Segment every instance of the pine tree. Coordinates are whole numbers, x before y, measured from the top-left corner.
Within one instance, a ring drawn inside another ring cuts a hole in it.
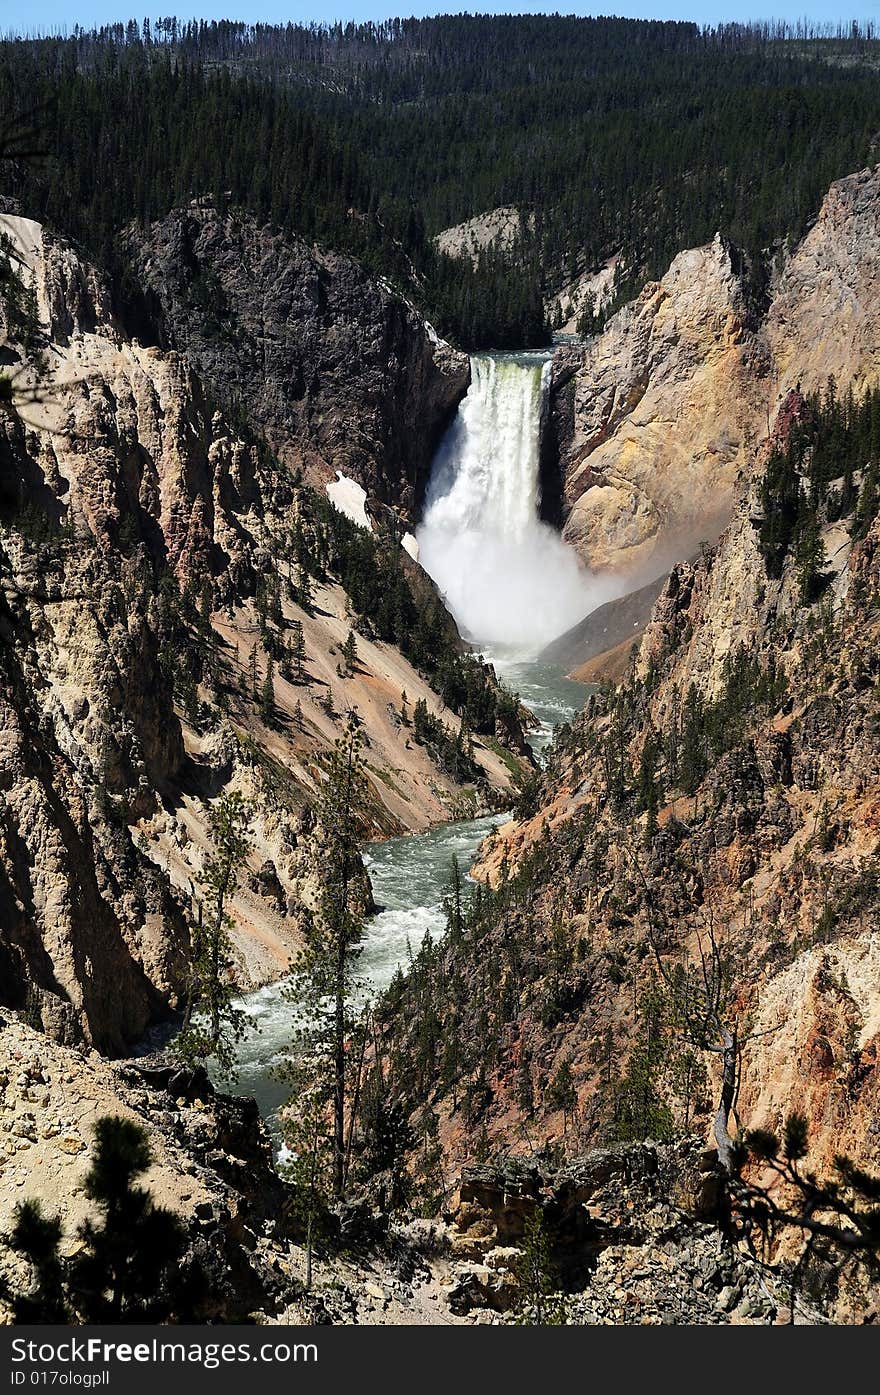
[[[206,633],[210,633],[213,604],[213,589],[210,579],[206,579],[201,589],[199,603],[199,621],[201,630]]]
[[[346,672],[350,675],[355,672],[358,664],[358,654],[355,635],[353,630],[349,630],[348,635],[342,647],[342,655],[344,660]]]
[[[306,935],[306,945],[295,963],[287,996],[297,1005],[300,1024],[289,1070],[300,1091],[303,1087],[301,1068],[305,1065],[311,1078],[310,1094],[321,1117],[321,1139],[314,1143],[319,1152],[329,1148],[332,1192],[339,1198],[345,1192],[347,1176],[346,1119],[350,1105],[347,1042],[360,1028],[361,1018],[354,1011],[354,999],[359,986],[355,971],[363,931],[362,920],[355,908],[355,883],[359,865],[358,831],[360,811],[367,796],[358,723],[350,716],[332,751],[317,814],[325,844],[323,888],[319,908]]]
[[[304,683],[307,677],[304,665],[306,656],[303,625],[301,621],[293,620],[291,624],[289,655],[291,668],[291,681],[295,684],[300,685]]]
[[[295,587],[295,595],[297,604],[308,614],[312,614],[314,609],[314,602],[310,576],[305,566],[301,562],[297,569],[297,579]]]
[[[383,1199],[383,1209],[397,1210],[409,1199],[411,1185],[406,1166],[407,1155],[416,1145],[416,1137],[407,1120],[403,1104],[391,1097],[381,1061],[369,1071],[362,1090],[358,1112],[360,1135],[359,1163],[362,1174],[366,1177],[386,1176],[388,1182]]]
[[[104,1115],[95,1124],[95,1150],[90,1170],[84,1179],[83,1192],[98,1208],[100,1219],[86,1219],[78,1229],[79,1248],[69,1259],[61,1255],[62,1227],[58,1217],[45,1217],[37,1201],[24,1202],[16,1209],[13,1228],[6,1243],[31,1263],[33,1280],[29,1293],[13,1295],[13,1311],[17,1322],[62,1323],[186,1322],[198,1320],[206,1289],[203,1273],[194,1265],[182,1267],[187,1240],[181,1223],[172,1212],[156,1206],[147,1190],[134,1184],[151,1165],[152,1157],[145,1130],[131,1119]]]
[[[818,518],[814,512],[810,512],[799,525],[795,539],[794,550],[794,560],[801,604],[810,605],[816,598],[820,589],[827,564],[824,545],[822,541]]]
[[[666,1051],[665,1028],[665,1003],[663,994],[656,981],[651,980],[639,1000],[638,1024],[639,1030],[636,1044],[630,1056],[625,1077],[613,1089],[613,1136],[615,1141],[627,1142],[649,1138],[661,1140],[671,1137],[674,1130],[670,1111],[659,1093],[658,1082]]]
[[[281,600],[280,581],[276,571],[269,575],[266,585],[266,613],[268,621],[277,629],[283,624],[283,613]]]
[[[430,737],[429,722],[429,715],[425,699],[419,698],[415,704],[412,721],[414,738],[417,743],[422,744]]]
[[[577,1092],[570,1062],[566,1059],[562,1062],[546,1092],[546,1102],[548,1107],[553,1110],[560,1110],[563,1114],[563,1132],[567,1131],[569,1116],[576,1111],[578,1102]]]
[[[266,723],[271,725],[274,721],[276,716],[274,682],[274,662],[270,654],[267,659],[266,669],[260,692],[260,715]]]
[[[680,784],[684,793],[690,795],[695,794],[704,777],[707,767],[707,757],[704,732],[703,715],[703,705],[696,688],[692,685],[689,690],[683,706],[681,720],[682,724],[680,753],[678,762]]]
[[[850,530],[853,540],[858,541],[866,536],[880,508],[880,473],[876,464],[872,462],[868,467],[863,479]]]
[[[174,672],[174,691],[185,717],[194,730],[198,730],[201,717],[201,705],[197,684],[193,674],[191,656],[188,651],[184,651]]]
[[[446,931],[450,944],[454,947],[460,945],[464,935],[465,917],[465,885],[457,855],[453,854],[450,863],[449,879],[442,900],[442,905],[446,922]]]
[[[233,961],[229,930],[232,924],[227,908],[250,848],[250,810],[242,795],[235,791],[223,794],[209,811],[208,826],[211,849],[203,870],[204,900],[199,905],[197,922],[193,928],[188,1003],[183,1027],[175,1042],[177,1053],[189,1063],[214,1058],[225,1074],[232,1077],[235,1067],[235,1047],[246,1029],[247,1017],[235,1004],[237,994],[230,977]]]
[[[794,534],[800,510],[802,493],[795,463],[790,451],[775,451],[768,461],[760,488],[762,518],[758,526],[759,546],[764,559],[768,577],[774,579],[781,577],[786,555]]]
[[[520,1321],[528,1321],[535,1325],[562,1325],[566,1320],[562,1302],[550,1302],[550,1296],[554,1290],[556,1274],[552,1258],[549,1233],[541,1211],[536,1209],[526,1221],[521,1244],[521,1253],[514,1270],[520,1292]]]
[[[420,1111],[416,1123],[416,1131],[421,1139],[421,1145],[414,1169],[416,1199],[420,1202],[422,1214],[428,1217],[436,1216],[441,1208],[446,1192],[446,1181],[443,1167],[444,1153],[439,1131],[439,1116],[429,1105]]]
[[[659,745],[652,731],[645,742],[642,752],[637,790],[639,808],[647,814],[644,838],[646,846],[651,846],[658,830],[658,813],[663,796],[662,785],[658,774],[659,756]]]
[[[518,1067],[516,1077],[515,1092],[517,1107],[524,1116],[530,1116],[534,1110],[535,1102],[534,1086],[531,1068],[528,1058],[524,1056]]]
[[[333,1164],[332,1135],[327,1127],[328,1105],[328,1083],[315,1073],[315,1060],[307,1054],[299,1056],[291,1054],[281,1065],[274,1067],[273,1073],[291,1092],[291,1099],[296,1105],[284,1111],[282,1122],[284,1142],[290,1156],[281,1166],[282,1174],[292,1185],[292,1207],[303,1225],[306,1255],[305,1289],[308,1293],[312,1287],[314,1244],[321,1221],[332,1198]]]
[[[13,1216],[13,1227],[6,1241],[9,1247],[28,1261],[31,1267],[31,1286],[28,1292],[11,1294],[0,1291],[0,1296],[11,1298],[14,1320],[18,1323],[44,1323],[67,1324],[72,1320],[66,1294],[64,1265],[60,1252],[63,1231],[60,1218],[45,1216],[38,1200],[28,1200],[16,1206]]]

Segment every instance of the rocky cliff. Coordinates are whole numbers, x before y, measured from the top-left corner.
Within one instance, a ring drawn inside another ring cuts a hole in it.
[[[660,283],[648,284],[637,298],[614,316],[602,333],[581,348],[560,349],[554,362],[555,414],[562,451],[565,509],[564,536],[592,567],[635,573],[647,580],[703,539],[717,535],[727,518],[737,471],[747,462],[757,438],[757,427],[767,396],[768,353],[751,324],[744,288],[734,269],[729,248],[718,237],[710,246],[679,254]]]
[[[226,404],[238,404],[259,427],[282,460],[322,484],[338,471],[357,480],[374,497],[413,517],[421,503],[436,446],[469,382],[468,359],[441,341],[413,308],[383,280],[371,277],[351,258],[312,248],[253,223],[248,217],[200,206],[174,212],[144,231],[132,230],[126,239],[133,263],[125,288],[128,320],[138,339],[183,353]]]
[[[554,363],[552,429],[557,445],[564,496],[564,535],[590,565],[645,579],[716,537],[730,516],[738,472],[748,468],[788,392],[799,384],[805,392],[823,387],[831,375],[841,388],[860,387],[877,376],[880,339],[876,273],[880,172],[873,168],[850,176],[832,185],[812,229],[790,256],[763,304],[741,273],[739,257],[718,237],[711,245],[679,254],[661,281],[648,285],[584,346],[560,347]]]
[[[0,823],[0,1001],[24,1008],[61,1040],[83,1039],[116,1054],[177,1002],[184,982],[189,914],[199,891],[210,809],[223,791],[240,789],[253,808],[251,862],[234,902],[239,982],[246,988],[282,973],[319,893],[322,835],[312,813],[322,782],[322,762],[348,708],[358,709],[368,746],[371,805],[364,813],[365,833],[383,836],[501,801],[512,776],[495,740],[476,740],[466,771],[444,767],[434,748],[411,741],[406,709],[421,700],[452,743],[460,722],[414,666],[365,619],[360,622],[357,663],[343,665],[341,647],[358,619],[333,566],[314,560],[331,532],[322,504],[243,422],[234,427],[187,359],[131,340],[115,314],[108,285],[68,244],[25,219],[6,216],[2,228],[15,244],[20,274],[36,298],[26,346],[3,324],[5,363],[14,374],[16,399],[0,415],[0,608],[3,723]],[[390,532],[359,567],[384,566],[404,602],[420,613],[442,611],[431,587]],[[457,638],[448,619],[436,629],[437,656],[456,657]],[[385,312],[397,323],[410,312],[398,304]],[[415,380],[406,409],[417,417]],[[300,655],[290,660],[291,637],[299,636]]]
[[[143,1182],[155,1202],[178,1215],[188,1235],[183,1270],[198,1264],[204,1276],[203,1318],[221,1322],[392,1325],[538,1321],[521,1280],[526,1223],[542,1215],[553,1263],[553,1311],[570,1323],[763,1323],[788,1320],[785,1290],[769,1285],[758,1264],[733,1252],[719,1252],[717,1233],[704,1217],[712,1179],[693,1144],[643,1145],[594,1152],[559,1169],[540,1162],[469,1167],[459,1181],[442,1218],[391,1221],[361,1202],[339,1208],[324,1220],[325,1239],[313,1259],[312,1292],[304,1292],[306,1265],[302,1219],[294,1190],[274,1169],[270,1142],[252,1102],[216,1094],[203,1074],[184,1072],[157,1059],[112,1063],[55,1045],[0,1008],[0,1232],[9,1233],[18,1203],[35,1200],[62,1224],[62,1257],[77,1252],[77,1228],[91,1213],[82,1180],[90,1167],[94,1122],[111,1114],[145,1128],[153,1160]],[[29,1265],[0,1242],[0,1276],[18,1293],[29,1290]],[[0,1294],[0,1323],[9,1319]],[[809,1321],[812,1314],[799,1308],[796,1318]]]
[[[425,954],[386,1006],[387,1049],[403,1100],[418,1100],[423,1077],[441,1082],[432,1098],[443,1148],[455,1160],[502,1146],[525,1155],[548,1144],[569,1154],[604,1141],[666,1136],[695,1125],[709,1138],[719,1095],[717,1038],[697,1045],[680,1018],[682,983],[699,984],[710,960],[725,1020],[742,1046],[734,1126],[779,1128],[789,1111],[803,1110],[810,1130],[809,1166],[827,1176],[840,1152],[876,1169],[880,996],[876,960],[880,786],[880,729],[877,718],[880,522],[871,443],[866,437],[846,496],[847,452],[860,440],[855,411],[792,391],[780,406],[775,427],[741,477],[733,517],[717,545],[672,570],[622,684],[591,696],[583,714],[559,734],[546,771],[516,820],[485,842],[478,872],[490,886],[473,903],[467,924],[434,959]],[[787,510],[795,520],[783,559],[770,540]],[[792,505],[774,490],[775,470],[792,469]],[[455,1042],[429,1024],[453,1022]],[[821,460],[831,483],[812,485]]]
[[[205,1320],[241,1322],[282,1312],[297,1290],[295,1271],[285,1263],[290,1252],[290,1191],[274,1171],[272,1148],[253,1101],[217,1096],[203,1072],[181,1072],[154,1062],[134,1061],[115,1068],[96,1055],[55,1044],[0,1008],[0,1223],[4,1236],[11,1230],[15,1206],[27,1200],[38,1200],[47,1215],[58,1216],[63,1229],[62,1256],[77,1252],[77,1227],[94,1214],[82,1183],[90,1165],[94,1123],[106,1115],[128,1119],[145,1129],[153,1160],[144,1182],[156,1203],[179,1215],[189,1238],[182,1264],[197,1264],[205,1275]],[[0,1245],[0,1273],[21,1293],[30,1284],[29,1266],[4,1245]],[[0,1298],[0,1321],[9,1321]]]
[[[814,225],[785,266],[766,319],[766,335],[773,361],[773,414],[789,391],[799,386],[805,392],[824,387],[829,377],[834,377],[842,391],[850,384],[857,390],[876,382],[880,364],[880,313],[878,297],[880,166],[853,174],[831,185]]]

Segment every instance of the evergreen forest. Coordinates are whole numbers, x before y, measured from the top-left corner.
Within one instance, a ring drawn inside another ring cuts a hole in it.
[[[621,254],[617,303],[662,272],[680,248],[704,243],[719,231],[740,249],[758,299],[774,254],[803,235],[831,181],[872,161],[880,122],[879,43],[870,27],[833,34],[765,25],[700,28],[693,24],[549,16],[452,16],[361,25],[251,26],[230,22],[133,21],[92,32],[0,43],[0,107],[22,148],[36,147],[41,157],[16,164],[4,191],[20,199],[23,211],[81,239],[89,254],[113,270],[118,230],[132,220],[150,220],[195,197],[231,203],[311,241],[349,251],[405,289],[448,336],[468,348],[538,345],[549,337],[544,298],[573,278]],[[439,254],[432,240],[442,229],[502,205],[520,209],[519,230],[507,247],[486,250],[475,263]]]

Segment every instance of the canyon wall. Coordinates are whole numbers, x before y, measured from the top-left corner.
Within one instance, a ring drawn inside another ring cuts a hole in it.
[[[832,185],[812,229],[790,256],[764,305],[743,275],[733,251],[718,237],[708,246],[680,253],[660,282],[649,284],[587,344],[561,346],[555,358],[552,417],[563,490],[564,536],[591,567],[649,580],[717,536],[730,517],[738,473],[749,468],[787,393],[799,383],[804,392],[824,388],[831,375],[841,390],[875,379],[880,360],[880,304],[877,283],[880,172],[875,169],[852,175]]]
[[[263,227],[240,213],[219,214],[209,206],[177,210],[145,230],[131,230],[126,239],[132,263],[125,296],[132,330],[140,339],[182,352],[226,403],[236,403],[262,431],[284,462],[322,483],[338,471],[357,480],[372,496],[413,518],[422,500],[435,448],[469,382],[468,358],[440,340],[415,309],[383,280],[372,277],[350,257],[314,248]]]
[[[308,582],[304,600],[293,538],[312,539],[317,502],[244,422],[234,425],[186,357],[130,338],[115,313],[108,283],[66,242],[24,218],[3,216],[36,303],[30,343],[4,345],[16,399],[0,413],[0,610],[3,729],[0,753],[0,1001],[24,1009],[58,1038],[117,1053],[178,1004],[185,989],[190,917],[196,914],[213,807],[222,793],[237,789],[250,801],[252,850],[232,904],[237,980],[245,989],[282,974],[320,897],[324,834],[316,820],[324,759],[349,708],[358,711],[368,749],[370,799],[364,833],[378,836],[415,829],[505,800],[512,776],[506,753],[476,736],[467,779],[441,768],[435,750],[410,740],[407,712],[419,701],[448,728],[460,722],[401,652],[367,631],[358,635],[358,663],[344,668],[340,653],[354,621],[350,598],[332,573]],[[429,579],[401,552],[398,583],[422,608],[440,608]],[[378,422],[397,389],[370,375],[356,387]],[[358,439],[361,404],[351,397],[335,402],[335,432]],[[383,312],[406,339],[409,309],[386,296]],[[301,626],[302,670],[286,667],[282,656]],[[438,643],[455,653],[458,638],[448,618]],[[415,377],[405,411],[419,420]],[[274,691],[269,712],[263,695],[268,681]]]
[[[674,307],[670,288],[650,288],[585,351],[594,361],[642,327],[648,383],[617,358],[622,392],[656,403],[667,393],[663,430],[609,382],[605,441],[595,441],[580,466],[582,483],[593,459],[646,461],[645,498],[685,439],[705,443],[721,418],[706,404],[737,401],[729,383],[742,375],[755,440],[717,453],[731,496],[718,542],[675,565],[657,594],[648,626],[614,686],[595,693],[554,743],[546,769],[524,794],[517,817],[484,842],[476,872],[492,892],[478,901],[467,930],[444,946],[437,963],[417,962],[408,989],[386,1008],[386,1046],[405,1105],[418,1101],[420,1072],[442,1083],[432,1098],[446,1155],[453,1164],[473,1158],[474,1136],[484,1154],[502,1146],[524,1156],[546,1147],[573,1155],[598,1144],[693,1128],[710,1140],[719,1087],[718,1053],[693,1050],[670,995],[677,973],[697,976],[716,944],[724,977],[724,1012],[744,1043],[734,1126],[780,1128],[789,1112],[803,1110],[810,1129],[809,1165],[829,1176],[839,1152],[876,1167],[876,1111],[880,1091],[876,908],[880,873],[880,536],[870,442],[854,471],[854,493],[844,509],[844,484],[812,496],[811,446],[799,467],[797,519],[780,563],[771,565],[768,526],[785,517],[785,500],[766,483],[813,412],[803,394],[837,378],[837,393],[877,386],[880,306],[874,285],[880,174],[860,174],[834,185],[818,220],[780,278],[772,307],[757,329],[751,329],[720,242],[691,262],[696,277],[689,303],[706,305],[705,286],[727,285],[724,315],[705,318],[715,349],[691,357],[692,340],[670,325],[665,365],[656,364],[649,349]],[[639,530],[639,508],[618,503],[603,515],[607,486],[589,485],[566,525],[602,542],[605,523],[620,552],[606,551],[607,566],[643,559],[650,529]],[[831,480],[844,479],[844,458],[826,450]],[[575,402],[590,405],[589,383],[569,380]],[[635,492],[636,467],[613,487]],[[454,1023],[455,1046],[431,1022]],[[659,454],[639,456],[638,443],[654,439]],[[619,504],[634,531],[619,533]],[[753,379],[745,365],[754,353],[760,372]]]
[[[700,963],[714,936],[724,958],[724,1010],[744,1041],[736,1116],[743,1126],[779,1129],[789,1111],[803,1110],[810,1126],[810,1165],[827,1174],[841,1151],[869,1168],[877,1162],[876,1115],[880,1086],[880,981],[877,977],[876,909],[880,847],[880,729],[875,718],[880,630],[875,600],[880,582],[880,520],[855,543],[840,523],[826,523],[820,533],[828,562],[823,602],[804,603],[793,559],[777,579],[768,576],[757,542],[758,480],[745,480],[730,524],[716,547],[673,569],[620,688],[597,695],[557,742],[528,809],[484,843],[476,874],[496,889],[469,934],[446,948],[432,978],[455,985],[445,1010],[454,1015],[459,1046],[436,1106],[450,1158],[468,1159],[474,1133],[524,1154],[547,1144],[570,1151],[629,1136],[626,1129],[682,1127],[681,1061],[689,1038],[679,1022],[652,1014],[651,993],[666,993],[663,976]],[[687,1124],[709,1136],[718,1094],[717,1058],[710,1049],[703,1058],[708,1073],[687,1086]],[[405,996],[389,1014],[389,1053],[418,1052],[423,1024]],[[718,751],[693,767],[698,711],[715,713]],[[654,1102],[637,1126],[627,1122],[629,1091]],[[430,1011],[443,1020],[444,1007],[429,999]],[[658,1052],[643,1077],[646,1050]],[[645,1045],[658,1030],[666,1046]]]

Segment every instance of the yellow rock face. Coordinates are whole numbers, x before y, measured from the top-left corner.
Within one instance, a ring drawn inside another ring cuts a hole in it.
[[[823,387],[833,375],[840,390],[877,380],[880,369],[880,173],[876,170],[857,173],[832,185],[813,228],[785,265],[766,314],[749,303],[723,240],[678,255],[660,282],[650,284],[581,350],[561,349],[554,374],[559,388],[574,369],[563,439],[564,490],[568,513],[564,534],[592,568],[648,578],[694,552],[703,540],[713,541],[729,519],[737,475],[750,465],[786,394],[799,384],[805,393]]]

